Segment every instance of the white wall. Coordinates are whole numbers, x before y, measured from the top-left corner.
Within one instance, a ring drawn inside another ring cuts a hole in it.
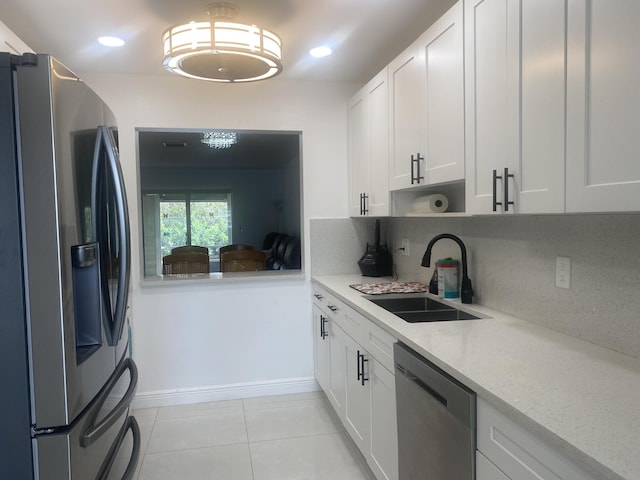
[[[359,86],[347,84],[291,83],[276,79],[243,85],[220,85],[170,76],[92,75],[79,75],[108,103],[118,119],[120,150],[131,212],[133,256],[132,305],[133,354],[140,371],[137,405],[146,405],[218,398],[227,394],[233,396],[238,390],[224,386],[239,384],[250,387],[243,394],[266,391],[270,382],[283,383],[285,389],[308,388],[313,384],[313,357],[309,279],[270,281],[242,283],[142,287],[140,281],[139,193],[137,183],[135,128],[210,128],[302,131],[304,228],[307,232],[310,217],[345,217],[347,213],[347,140],[346,101]],[[309,257],[309,245],[305,243],[305,257]]]

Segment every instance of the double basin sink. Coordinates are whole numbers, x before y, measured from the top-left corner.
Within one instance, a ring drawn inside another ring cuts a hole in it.
[[[365,296],[368,300],[393,314],[410,323],[447,321],[464,320],[472,320],[482,318],[435,300],[423,294],[392,294],[381,297],[377,295],[371,295]]]

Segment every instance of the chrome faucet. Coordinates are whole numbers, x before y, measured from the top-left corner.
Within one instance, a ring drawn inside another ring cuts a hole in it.
[[[444,233],[445,234],[440,234],[432,238],[427,247],[422,259],[421,266],[426,267],[430,267],[431,253],[433,245],[440,239],[447,238],[456,242],[460,246],[462,257],[462,275],[461,290],[460,294],[462,303],[471,304],[474,293],[471,281],[468,276],[466,247],[460,238],[452,234]]]

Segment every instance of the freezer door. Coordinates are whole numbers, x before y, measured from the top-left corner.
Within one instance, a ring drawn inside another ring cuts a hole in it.
[[[36,454],[35,466],[38,480],[83,480],[103,478],[111,465],[115,463],[122,442],[127,430],[133,428],[129,419],[129,408],[137,386],[137,369],[132,359],[125,358],[96,400],[88,409],[79,416],[68,431],[60,434],[55,433],[38,435],[33,441]],[[139,431],[137,444],[135,439],[129,462],[134,470],[139,454]]]
[[[17,125],[22,211],[27,317],[31,374],[32,420],[37,429],[57,427],[71,424],[79,413],[85,409],[105,384],[115,369],[116,355],[109,341],[113,333],[104,328],[103,316],[104,308],[101,261],[106,247],[89,233],[93,230],[91,195],[95,140],[89,148],[77,148],[79,138],[96,137],[99,127],[103,125],[106,107],[99,97],[72,73],[54,59],[45,55],[33,56],[33,65],[21,65],[16,68]]]

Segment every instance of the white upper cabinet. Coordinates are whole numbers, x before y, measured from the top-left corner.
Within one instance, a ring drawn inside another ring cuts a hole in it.
[[[466,148],[466,211],[471,214],[500,213],[559,213],[564,211],[565,168],[565,2],[554,0],[467,0],[465,4]]]
[[[462,2],[458,2],[407,49],[389,64],[390,138],[389,184],[391,191],[460,180],[464,179],[464,116],[463,7]]]
[[[0,51],[5,51],[10,53],[20,55],[29,52],[33,53],[33,50],[27,46],[24,42],[9,29],[4,23],[0,22]]]
[[[640,96],[638,89],[640,82],[640,57],[638,53],[640,42],[640,30],[637,23],[640,18],[640,2],[633,0],[618,1],[602,0],[574,0],[569,2],[568,26],[567,151],[567,212],[601,212],[640,211]]]
[[[384,69],[351,99],[349,106],[349,151],[350,173],[350,216],[389,216],[388,161],[389,153],[388,140],[389,136],[388,93],[387,69]]]

